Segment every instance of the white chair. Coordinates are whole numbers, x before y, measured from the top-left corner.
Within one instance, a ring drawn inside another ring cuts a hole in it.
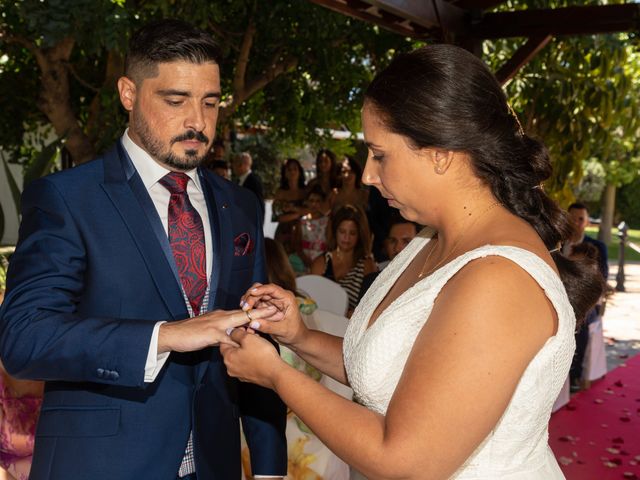
[[[296,279],[297,287],[301,290],[309,295],[316,303],[319,309],[339,315],[345,315],[348,307],[348,297],[346,292],[339,284],[319,275],[304,275]]]
[[[598,379],[604,376],[607,372],[607,365],[606,352],[603,333],[602,317],[598,317],[598,319],[588,325],[589,331],[589,338],[583,362],[583,379],[590,382]]]
[[[318,309],[311,315],[307,317],[307,322],[309,327],[335,336],[344,337],[349,320],[342,315],[337,315],[328,311]],[[352,398],[353,392],[351,388],[325,375],[320,379],[320,383],[336,393],[348,399]]]
[[[328,449],[295,415],[288,415],[286,431],[289,455],[289,466],[298,471],[305,471],[306,475],[300,475],[295,478],[323,478],[329,480],[348,480],[350,476],[349,466]],[[282,358],[295,368],[318,380],[321,384],[349,400],[352,398],[352,389],[324,375],[319,376],[319,372],[313,372],[305,362],[292,351],[284,346],[280,346],[280,351]],[[346,317],[317,309],[311,314],[303,314],[303,318],[308,327],[316,330],[320,330],[338,336],[344,335],[348,321]],[[245,446],[243,452],[247,451]]]

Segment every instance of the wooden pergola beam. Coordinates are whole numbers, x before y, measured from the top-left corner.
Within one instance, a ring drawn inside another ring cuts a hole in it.
[[[414,24],[413,25],[409,22],[400,23],[393,19],[385,18],[381,15],[377,13],[373,13],[368,10],[373,6],[360,0],[310,0],[311,2],[322,6],[347,16],[378,25],[386,29],[404,36],[415,38],[424,38],[426,35],[422,26]],[[414,29],[414,25],[418,27]]]
[[[499,82],[504,85],[508,81],[512,79],[520,69],[530,61],[540,50],[546,46],[553,37],[550,34],[545,36],[529,38],[527,42],[519,48],[507,62],[497,71],[495,75]]]
[[[381,11],[386,11],[429,29],[437,28],[457,32],[466,27],[465,22],[465,10],[454,5],[450,2],[445,0],[425,0],[421,1],[409,0],[367,0],[367,2]]]
[[[490,13],[483,15],[480,21],[472,22],[470,29],[473,36],[484,39],[490,39],[520,37],[536,37],[570,35],[595,34],[636,30],[640,28],[640,4],[630,3],[627,4],[588,6]]]
[[[493,8],[505,2],[507,0],[450,0],[450,2],[456,6],[469,10],[485,10]]]

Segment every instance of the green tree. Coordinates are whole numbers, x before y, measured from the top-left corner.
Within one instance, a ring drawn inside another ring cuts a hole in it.
[[[545,186],[562,205],[566,206],[575,199],[575,193],[583,177],[583,166],[590,160],[599,162],[604,167],[606,185],[603,191],[601,209],[603,220],[600,237],[608,242],[613,215],[615,188],[630,182],[639,174],[637,161],[640,151],[640,120],[637,115],[640,107],[640,59],[635,38],[627,33],[554,38],[505,88],[526,130],[541,138],[549,148],[554,166],[554,174]],[[496,70],[517,48],[523,40],[509,39],[485,43],[485,58]],[[539,5],[535,2],[526,2],[541,7],[563,6],[567,2],[558,1]],[[509,2],[510,7],[520,2]]]
[[[59,139],[65,137],[65,146],[75,163],[84,162],[107,147],[121,132],[126,120],[116,96],[115,83],[122,70],[124,53],[129,32],[150,20],[167,17],[182,18],[215,34],[224,49],[223,70],[224,107],[221,113],[221,126],[231,128],[238,124],[265,124],[274,135],[292,141],[318,141],[317,127],[345,126],[356,130],[359,125],[359,108],[362,89],[378,66],[386,63],[395,50],[412,47],[408,40],[310,3],[290,0],[257,1],[253,0],[70,0],[0,0],[0,95],[10,100],[7,107],[0,110],[1,123],[10,127],[0,132],[0,146],[18,158],[29,157],[21,150],[23,134],[49,123]]]

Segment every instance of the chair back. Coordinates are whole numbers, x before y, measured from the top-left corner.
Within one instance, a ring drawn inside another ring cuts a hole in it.
[[[335,336],[344,337],[349,320],[343,315],[337,315],[328,311],[317,309],[307,318],[309,327]],[[323,375],[320,381],[323,385],[338,394],[348,399],[352,398],[353,392],[351,388],[337,381],[326,375]]]
[[[346,314],[348,306],[348,298],[347,293],[339,284],[320,275],[304,275],[296,279],[298,289],[309,295],[316,303],[319,309],[343,316]]]

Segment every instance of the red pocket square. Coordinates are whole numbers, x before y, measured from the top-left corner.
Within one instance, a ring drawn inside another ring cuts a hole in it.
[[[250,254],[253,250],[254,245],[252,240],[249,234],[245,232],[237,236],[234,240],[234,256],[244,256]]]

